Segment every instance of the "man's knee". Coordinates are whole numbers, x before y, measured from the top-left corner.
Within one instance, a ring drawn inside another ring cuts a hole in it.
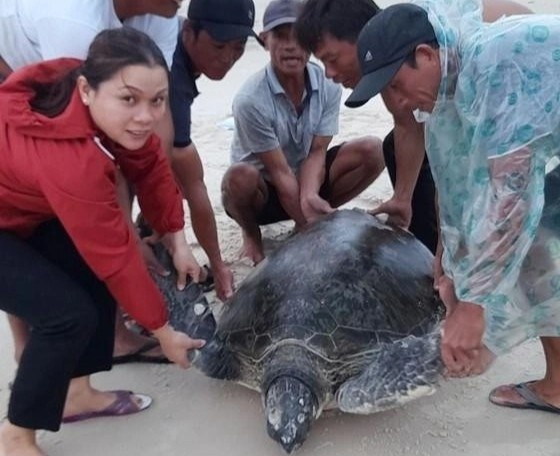
[[[241,199],[250,196],[257,190],[260,176],[259,170],[255,167],[249,164],[243,163],[238,163],[229,167],[224,175],[221,186],[222,194],[222,198],[225,205],[233,200]]]
[[[383,148],[382,141],[378,138],[374,136],[367,136],[352,141],[350,144],[358,162],[364,171],[366,175],[375,179],[383,170],[385,166],[383,155]]]
[[[385,164],[383,154],[383,147],[381,139],[377,137],[366,137],[364,140],[364,146],[365,150],[364,153],[365,163],[367,163],[368,171],[376,177],[382,172],[385,167]]]

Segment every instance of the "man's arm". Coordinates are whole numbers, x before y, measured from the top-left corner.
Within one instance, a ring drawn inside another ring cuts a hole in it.
[[[482,0],[483,20],[487,22],[493,22],[503,16],[506,16],[522,14],[530,14],[534,12],[525,6],[510,0]]]
[[[395,122],[394,134],[395,146],[396,179],[395,186],[395,199],[410,202],[412,197],[421,166],[425,156],[423,125],[416,122],[411,112],[404,114],[398,114],[394,116]]]
[[[296,223],[300,227],[306,223],[301,210],[299,196],[300,190],[298,181],[294,173],[290,168],[283,153],[280,148],[272,150],[256,154],[258,158],[262,161],[271,181],[277,192],[280,203],[286,212]]]
[[[189,146],[181,148],[172,147],[171,158],[171,165],[182,192],[188,204],[193,228],[196,238],[208,257],[216,282],[216,292],[221,300],[229,298],[233,292],[233,276],[223,261],[221,256],[217,233],[217,228],[213,210],[204,181],[203,167],[198,152],[192,142]]]
[[[132,219],[132,203],[127,181],[126,180],[119,169],[117,167],[116,178],[116,191],[118,203],[122,210],[127,223],[145,262],[148,268],[158,274],[165,274],[165,269],[159,262],[155,256],[151,247],[141,239],[137,229]]]
[[[443,329],[441,349],[444,362],[451,373],[457,375],[477,361],[485,326],[485,309],[504,306],[509,292],[516,284],[526,254],[534,238],[534,232],[527,228],[532,218],[541,211],[538,196],[544,187],[544,175],[539,173],[531,174],[535,152],[529,146],[489,159],[489,181],[484,192],[479,189],[479,204],[464,215],[466,225],[473,227],[463,237],[464,252],[455,253],[455,264],[452,271],[454,291],[450,296],[441,295],[448,310]]]
[[[389,222],[407,229],[412,217],[411,201],[421,167],[425,156],[423,124],[418,123],[411,112],[403,109],[386,93],[382,93],[383,100],[387,108],[394,118],[394,130],[396,179],[393,197],[373,210],[372,214],[388,213],[389,217]]]
[[[332,136],[314,136],[310,147],[310,151],[307,157],[302,164],[299,173],[300,197],[302,214],[308,222],[316,218],[317,216],[332,212],[333,210],[329,203],[319,196],[319,190],[325,178],[325,162],[327,149],[332,139]]]

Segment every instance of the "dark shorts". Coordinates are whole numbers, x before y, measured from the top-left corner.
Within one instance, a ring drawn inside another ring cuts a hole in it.
[[[275,188],[269,181],[265,179],[265,183],[267,187],[268,195],[267,201],[261,211],[257,214],[256,218],[258,225],[265,225],[291,219],[282,206]],[[342,144],[339,144],[327,150],[325,161],[325,177],[318,194],[328,202],[331,195],[330,180],[330,170],[335,159]]]

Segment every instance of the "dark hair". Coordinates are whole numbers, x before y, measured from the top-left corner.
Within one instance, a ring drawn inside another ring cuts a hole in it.
[[[104,30],[96,36],[89,47],[86,60],[77,68],[67,73],[59,80],[47,83],[29,82],[30,87],[34,90],[35,94],[30,102],[32,110],[49,117],[54,117],[62,113],[69,103],[76,85],[77,76],[83,75],[94,90],[98,88],[100,84],[110,79],[121,69],[130,65],[146,65],[150,67],[160,66],[168,71],[165,59],[160,49],[150,37],[144,33],[128,27]]]
[[[302,9],[294,26],[297,39],[302,48],[311,53],[315,52],[325,34],[330,34],[336,39],[355,43],[361,30],[369,20],[381,10],[373,0],[307,0],[303,5]]]

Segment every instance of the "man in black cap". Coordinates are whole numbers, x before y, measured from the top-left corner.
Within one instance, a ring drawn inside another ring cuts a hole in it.
[[[226,173],[222,182],[222,197],[227,213],[238,222],[243,232],[243,254],[258,264],[264,257],[261,235],[259,226],[291,219],[300,227],[355,197],[367,187],[383,169],[380,139],[371,137],[360,138],[329,148],[332,138],[338,131],[341,88],[327,79],[319,66],[309,62],[309,54],[298,45],[292,30],[300,7],[299,0],[273,0],[264,12],[262,38],[270,55],[270,64],[246,81],[236,95],[233,104],[235,131],[231,154],[233,164]]]
[[[385,163],[394,187],[394,194],[392,198],[375,209],[372,213],[388,213],[391,222],[408,229],[435,254],[437,243],[437,218],[435,206],[435,189],[428,162],[424,154],[422,124],[416,122],[412,114],[399,106],[393,101],[384,97],[384,101],[394,120],[394,129],[386,137],[383,144],[383,152]],[[325,72],[328,77],[348,88],[353,88],[359,79],[360,71],[356,50],[356,41],[361,30],[368,20],[379,12],[380,8],[371,0],[307,0],[294,26],[298,40],[304,49],[314,54],[325,65]],[[504,15],[531,13],[529,9],[510,0],[484,0],[483,5],[484,20],[493,21]]]
[[[174,57],[171,71],[170,102],[174,129],[173,144],[167,144],[173,170],[188,203],[194,232],[200,244],[208,256],[215,283],[217,297],[223,300],[231,296],[233,289],[233,275],[222,259],[218,241],[215,218],[203,179],[203,169],[198,152],[191,138],[191,106],[198,93],[195,80],[202,75],[214,80],[221,80],[243,54],[247,38],[256,35],[252,29],[254,24],[255,8],[252,0],[191,0],[188,10],[188,17],[183,23]]]
[[[540,337],[546,361],[546,372],[543,379],[499,386],[490,393],[490,400],[497,405],[560,414],[560,265],[558,250],[560,228],[558,186],[560,176],[559,103],[560,84],[557,76],[560,57],[560,15],[527,15],[482,25],[477,3],[472,0],[456,0],[447,6],[437,0],[424,0],[419,4],[395,4],[373,17],[362,30],[356,44],[362,75],[346,104],[351,107],[360,106],[378,93],[398,101],[403,110],[419,111],[425,123],[426,146],[438,192],[438,209],[443,249],[442,265],[445,275],[440,280],[440,294],[447,310],[442,329],[441,355],[451,375],[465,376],[476,372],[485,353],[503,354],[528,339]]]

